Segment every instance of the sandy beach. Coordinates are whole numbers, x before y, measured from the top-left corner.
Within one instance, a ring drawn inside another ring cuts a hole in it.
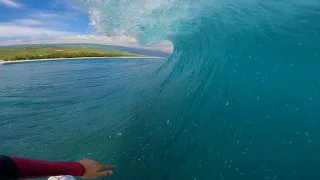
[[[163,58],[161,57],[148,57],[144,56],[140,57],[133,56],[135,57],[85,57],[69,58],[60,58],[46,59],[42,59],[28,60],[24,60],[8,61],[1,61],[0,59],[0,64],[18,63],[23,62],[28,62],[43,61],[47,61],[64,60],[75,60],[80,59],[78,60],[83,59],[101,59],[108,58],[117,59],[130,58],[135,59],[148,58],[146,59],[151,58]]]

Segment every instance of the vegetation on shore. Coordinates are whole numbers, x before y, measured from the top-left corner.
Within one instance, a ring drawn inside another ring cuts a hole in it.
[[[0,48],[0,59],[6,61],[27,60],[46,59],[69,58],[92,57],[136,57],[141,55],[134,54],[120,51],[116,49],[110,49],[94,47],[86,46],[69,46],[65,47],[61,46],[21,46],[17,47],[4,47]]]

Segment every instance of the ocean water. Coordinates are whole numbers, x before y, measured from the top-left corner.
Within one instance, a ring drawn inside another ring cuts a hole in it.
[[[106,163],[116,163],[118,168],[110,179],[119,180],[171,180],[175,179],[206,180],[254,180],[258,179],[287,180],[320,179],[320,42],[320,2],[316,0],[271,0],[267,1],[253,0],[226,1],[206,0],[193,1],[189,0],[121,0],[117,1],[103,0],[69,0],[71,4],[89,15],[93,26],[100,32],[110,36],[119,35],[133,36],[142,43],[151,44],[163,41],[169,41],[175,46],[171,57],[167,59],[120,59],[80,61],[60,61],[13,64],[0,66],[0,125],[1,143],[0,153],[52,160],[72,160],[87,157]]]

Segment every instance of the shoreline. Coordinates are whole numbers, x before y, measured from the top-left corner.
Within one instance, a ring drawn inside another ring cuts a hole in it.
[[[48,61],[65,60],[73,60],[90,59],[103,59],[107,58],[112,59],[124,59],[128,58],[137,59],[142,58],[146,59],[151,58],[164,58],[162,57],[157,57],[149,56],[151,57],[143,56],[140,57],[136,56],[131,56],[133,57],[128,56],[124,56],[122,57],[85,57],[69,58],[60,58],[46,59],[42,59],[26,60],[18,60],[8,61],[0,60],[0,64],[7,64],[14,63],[29,62],[44,61]]]

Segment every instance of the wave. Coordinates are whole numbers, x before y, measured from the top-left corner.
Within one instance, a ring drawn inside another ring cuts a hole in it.
[[[180,60],[184,61],[182,65],[188,68],[193,68],[197,71],[203,71],[202,68],[207,68],[211,65],[215,67],[215,63],[222,64],[230,59],[233,60],[238,59],[240,55],[248,54],[246,58],[255,56],[249,51],[253,48],[264,53],[271,53],[276,49],[282,49],[282,52],[278,52],[275,56],[279,56],[280,54],[287,55],[287,51],[295,51],[295,49],[310,49],[307,54],[317,55],[314,45],[318,43],[320,36],[319,32],[320,26],[317,22],[320,16],[320,2],[316,0],[309,0],[305,1],[297,0],[290,1],[284,0],[280,1],[274,0],[267,1],[255,0],[243,0],[239,1],[231,0],[224,1],[200,0],[196,1],[188,0],[122,0],[118,1],[108,0],[87,0],[71,1],[74,6],[88,13],[91,23],[99,32],[109,36],[115,36],[124,35],[133,37],[143,44],[152,44],[167,40],[172,42],[174,46],[174,52],[170,61]],[[288,56],[287,59],[295,57],[305,53],[299,53],[295,55]],[[194,65],[197,64],[197,67],[188,65]]]
[[[133,37],[143,44],[151,44],[168,40],[175,46],[171,56],[155,73],[139,92],[145,92],[142,100],[136,103],[132,111],[123,116],[124,121],[130,122],[130,127],[126,127],[131,134],[123,143],[125,155],[119,158],[121,163],[131,165],[117,178],[128,179],[127,174],[134,174],[142,168],[146,169],[147,174],[139,175],[141,179],[210,179],[214,178],[229,179],[238,179],[244,177],[248,179],[292,179],[296,178],[309,179],[319,174],[314,159],[320,154],[313,149],[319,146],[316,139],[320,134],[316,128],[320,117],[316,107],[320,107],[319,91],[320,85],[319,63],[320,31],[320,0],[267,0],[229,0],[223,1],[209,0],[78,0],[71,3],[89,14],[92,25],[101,33],[111,36],[124,35]]]

